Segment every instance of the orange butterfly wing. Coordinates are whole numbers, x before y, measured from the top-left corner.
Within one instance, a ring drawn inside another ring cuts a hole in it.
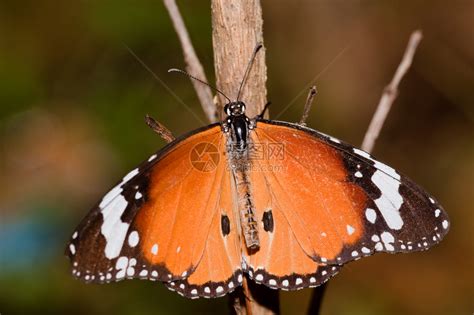
[[[260,214],[267,209],[272,209],[275,217],[275,230],[281,220],[289,226],[289,230],[283,230],[283,234],[291,233],[306,255],[316,262],[322,264],[341,265],[349,261],[371,254],[376,251],[395,252],[405,252],[425,249],[441,240],[448,230],[448,222],[446,213],[427,193],[391,168],[375,160],[368,154],[343,143],[336,139],[299,125],[273,121],[259,121],[252,135],[253,142],[264,147],[268,154],[262,159],[254,159],[252,176]],[[285,247],[294,247],[289,239],[284,246],[274,250],[282,255],[286,253]],[[267,267],[258,263],[251,266],[255,268]],[[283,155],[278,155],[276,146],[281,148]],[[280,231],[274,230],[275,238]],[[288,267],[287,274],[293,271]],[[261,249],[265,250],[266,243]]]
[[[208,264],[209,248],[212,252],[220,225],[216,218],[224,211],[231,212],[231,204],[227,184],[229,175],[226,170],[225,153],[225,139],[219,125],[211,125],[173,142],[130,173],[114,188],[101,201],[86,217],[73,235],[68,246],[67,253],[73,263],[73,274],[77,277],[89,282],[105,282],[116,281],[126,278],[139,278],[164,281],[172,281],[187,278],[195,271],[202,260],[204,265]],[[238,271],[236,266],[240,264],[238,249],[235,245],[235,227],[233,235],[226,246],[229,254],[229,267],[214,273],[213,278],[217,282],[230,280]]]

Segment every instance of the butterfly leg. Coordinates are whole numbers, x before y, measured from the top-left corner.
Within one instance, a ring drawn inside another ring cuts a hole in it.
[[[145,121],[148,126],[154,131],[160,135],[162,139],[169,143],[176,139],[175,138],[172,134],[170,130],[165,127],[165,126],[148,115],[145,116]]]
[[[305,105],[303,114],[301,119],[299,123],[301,125],[306,125],[306,119],[308,118],[311,107],[315,96],[316,96],[317,92],[316,86],[312,86],[309,91]]]
[[[267,102],[264,107],[260,114],[259,114],[252,119],[252,120],[254,123],[256,119],[262,119],[265,114],[265,113],[271,104],[271,102]]]

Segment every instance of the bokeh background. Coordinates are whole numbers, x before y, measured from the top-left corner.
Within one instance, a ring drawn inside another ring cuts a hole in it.
[[[142,67],[126,49],[126,44],[205,122],[191,83],[181,76],[166,74],[169,67],[184,67],[180,46],[162,2],[158,0],[98,1],[0,1],[0,314],[170,314],[227,312],[227,299],[190,301],[166,289],[161,284],[136,280],[107,285],[88,285],[72,279],[63,250],[71,232],[93,204],[124,174],[165,143],[144,125],[143,116],[148,113],[165,124],[177,135],[201,126],[200,122]],[[452,219],[451,231],[440,245],[426,252],[403,255],[378,255],[349,264],[328,285],[322,314],[471,314],[474,310],[474,206],[474,1],[294,1],[274,0],[263,2],[265,40],[268,68],[268,97],[272,101],[271,116],[295,122],[301,115],[308,83],[317,76],[318,96],[309,120],[310,126],[354,144],[360,144],[380,96],[399,62],[411,31],[420,27],[425,34],[410,71],[401,84],[400,92],[374,150],[374,155],[408,175],[439,199]],[[213,83],[210,6],[209,1],[178,1],[196,49],[209,77]],[[281,294],[282,311],[287,314],[304,313],[311,290]]]

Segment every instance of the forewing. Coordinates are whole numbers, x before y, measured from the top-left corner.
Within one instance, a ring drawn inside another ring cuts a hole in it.
[[[193,272],[202,258],[214,214],[217,210],[217,200],[225,168],[218,165],[224,163],[224,138],[220,126],[216,124],[196,131],[173,142],[155,154],[123,178],[87,215],[73,234],[66,250],[73,264],[73,275],[85,281],[101,283],[120,280],[124,278],[140,278],[153,280],[170,281],[186,278]]]

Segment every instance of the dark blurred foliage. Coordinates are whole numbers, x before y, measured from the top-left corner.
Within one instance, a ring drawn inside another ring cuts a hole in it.
[[[157,118],[177,134],[203,125],[141,66],[127,50],[127,45],[146,63],[201,120],[206,121],[190,83],[180,76],[166,74],[168,67],[184,67],[180,46],[163,5],[160,0],[109,1],[0,1],[0,212],[0,313],[5,314],[158,314],[226,312],[226,299],[190,301],[180,297],[159,284],[137,280],[108,285],[87,285],[72,279],[63,249],[68,237],[84,214],[116,180],[165,143],[144,125],[143,118],[146,112]],[[451,231],[440,245],[427,252],[405,255],[378,255],[349,264],[329,285],[323,307],[323,314],[471,314],[474,310],[473,228],[474,164],[474,1],[278,1],[263,2],[265,39],[269,75],[268,92],[274,118],[291,102],[292,106],[277,118],[296,122],[301,114],[308,83],[316,76],[319,93],[309,120],[310,126],[355,144],[360,144],[379,98],[399,62],[411,31],[420,27],[425,34],[412,68],[400,86],[400,92],[373,153],[417,181],[441,201],[452,220]],[[179,1],[180,6],[197,51],[212,83],[213,79],[210,3],[202,1]],[[288,314],[303,313],[311,290],[297,292],[282,294],[282,310]]]

